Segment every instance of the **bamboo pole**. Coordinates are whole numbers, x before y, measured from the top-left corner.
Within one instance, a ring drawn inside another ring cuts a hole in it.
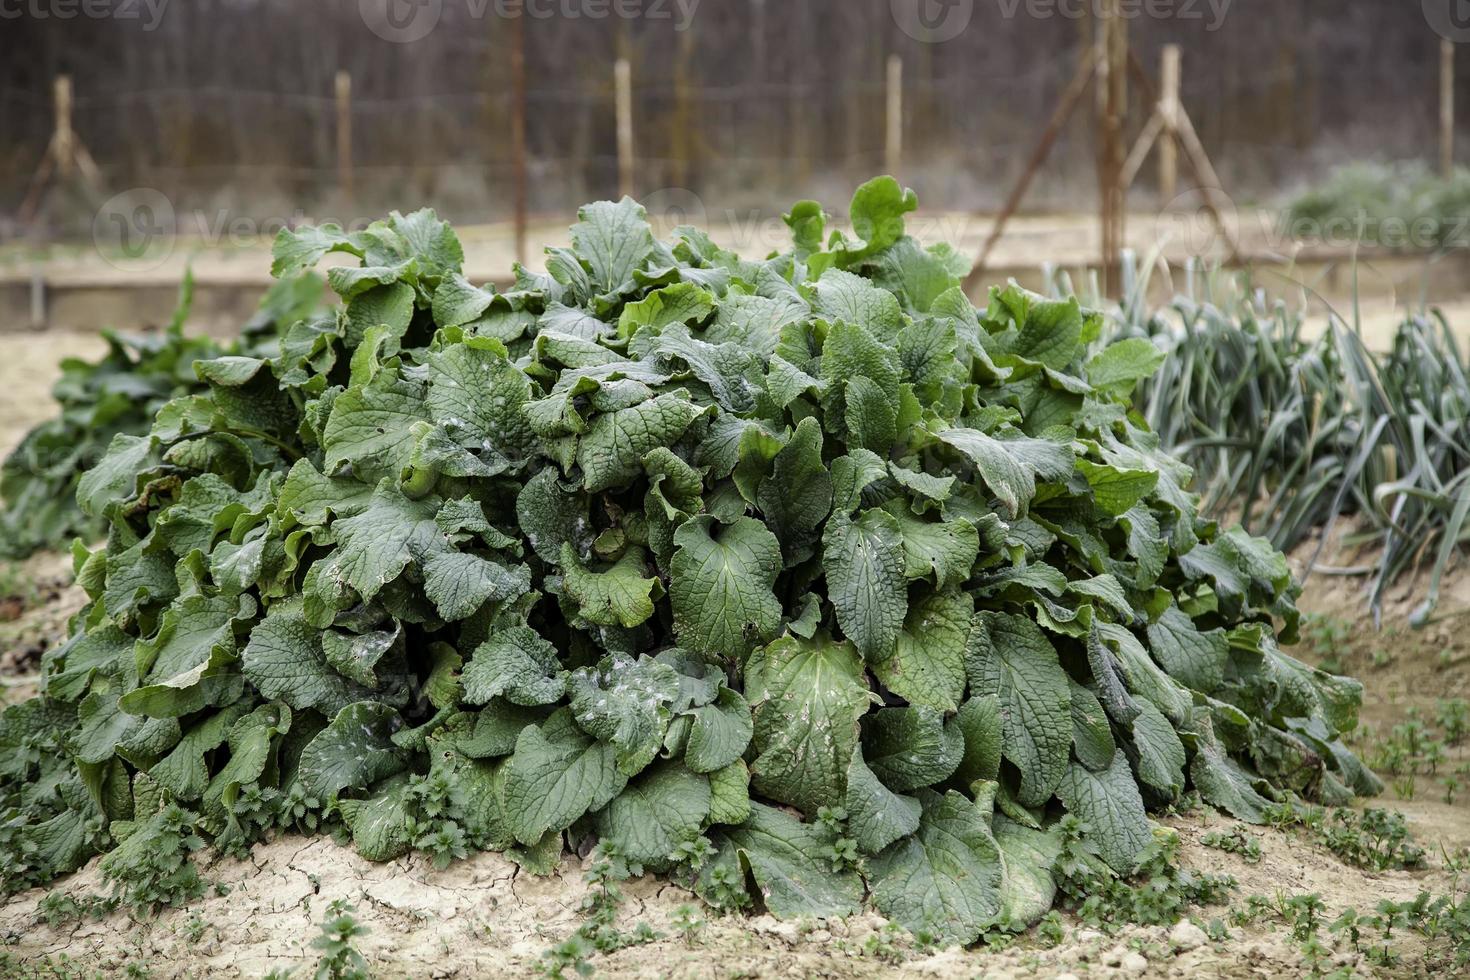
[[[1107,0],[1107,8],[1097,25],[1097,101],[1099,112],[1099,149],[1098,160],[1100,211],[1100,262],[1103,272],[1104,291],[1111,297],[1118,291],[1118,264],[1125,236],[1125,192],[1121,182],[1124,164],[1123,131],[1122,115],[1125,109],[1127,60],[1126,22],[1121,15],[1120,0]]]
[[[1452,176],[1454,163],[1454,84],[1455,66],[1454,62],[1455,46],[1452,41],[1445,39],[1441,41],[1440,56],[1440,96],[1439,117],[1440,139],[1440,171],[1447,180]]]
[[[70,75],[59,75],[53,81],[53,133],[18,211],[18,218],[22,224],[29,223],[39,207],[44,189],[53,176],[63,180],[70,178],[74,169],[79,169],[85,182],[95,191],[101,184],[101,172],[87,149],[76,136],[72,121],[73,95],[72,83]]]
[[[1128,88],[1129,20],[1122,15],[1121,0],[1112,0],[1115,19],[1113,25],[1113,68],[1111,79],[1114,91],[1109,95],[1113,119],[1112,164],[1114,176],[1112,209],[1114,216],[1111,256],[1115,264],[1113,288],[1116,293],[1121,290],[1121,260],[1127,237],[1127,197],[1128,185],[1121,180],[1125,151],[1125,119],[1128,109]]]
[[[1189,164],[1200,187],[1204,205],[1225,241],[1231,261],[1240,262],[1240,250],[1232,231],[1227,227],[1222,213],[1216,201],[1216,194],[1224,196],[1223,186],[1210,161],[1187,113],[1181,107],[1177,114],[1178,127],[1176,133],[1185,156],[1185,160]]]
[[[352,79],[349,71],[339,70],[335,77],[336,130],[336,149],[338,186],[345,200],[350,202],[354,197],[354,170],[352,156],[352,118],[351,109]]]
[[[74,142],[74,131],[72,125],[72,110],[73,98],[71,76],[61,75],[54,80],[53,91],[55,121],[52,152],[55,156],[58,175],[63,180],[70,177],[75,163]]]
[[[1047,157],[1066,122],[1082,99],[1094,77],[1095,51],[1089,50],[1083,54],[1076,72],[1060,99],[1027,162],[1019,180],[1010,193],[985,242],[976,263],[963,285],[967,291],[980,281],[984,274],[989,256],[1021,202],[1032,181]]]
[[[620,196],[631,197],[634,192],[634,158],[631,79],[631,65],[627,58],[619,58],[615,64],[615,89],[619,190]]]
[[[524,17],[513,17],[511,28],[512,110],[511,114],[512,162],[515,254],[518,263],[524,264],[527,259],[527,198],[526,87],[524,45]]]
[[[888,174],[896,176],[900,171],[902,164],[903,112],[903,64],[900,55],[894,54],[887,59],[886,83],[886,120],[885,169]]]
[[[1177,44],[1164,45],[1161,58],[1161,94],[1158,106],[1165,137],[1160,145],[1159,160],[1159,193],[1162,201],[1167,202],[1176,196],[1178,168],[1177,151],[1174,134],[1177,130],[1181,64],[1180,49]]]
[[[1157,110],[1149,118],[1144,128],[1124,162],[1121,172],[1120,181],[1125,187],[1130,186],[1136,178],[1148,153],[1159,139],[1165,128],[1163,117]],[[1165,146],[1171,146],[1170,140],[1160,146],[1161,156]],[[1172,198],[1172,192],[1164,200]]]

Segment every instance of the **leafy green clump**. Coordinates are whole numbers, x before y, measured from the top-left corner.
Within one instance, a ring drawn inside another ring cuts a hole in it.
[[[1201,836],[1200,843],[1205,846],[1240,855],[1248,864],[1257,864],[1262,860],[1262,853],[1259,838],[1247,833],[1239,827],[1234,827],[1227,831],[1205,833]]]
[[[185,279],[178,306],[168,327],[158,336],[131,336],[102,331],[108,352],[94,362],[71,357],[62,363],[62,376],[51,392],[60,409],[57,416],[32,428],[0,466],[0,559],[22,558],[41,548],[64,548],[73,537],[99,538],[107,529],[102,517],[84,514],[76,505],[76,488],[82,475],[99,462],[116,434],[139,435],[147,432],[157,411],[173,398],[207,389],[192,367],[195,361],[275,347],[279,327],[298,321],[318,305],[324,287],[319,277],[311,275],[282,281],[268,292],[256,315],[244,326],[240,339],[225,346],[206,336],[185,336],[183,330],[192,302],[192,278]]]
[[[1376,618],[1387,588],[1403,576],[1430,568],[1424,600],[1411,616],[1412,625],[1423,625],[1436,607],[1443,573],[1463,542],[1470,519],[1470,449],[1463,438],[1463,423],[1470,411],[1470,360],[1441,314],[1412,315],[1399,324],[1385,353],[1370,351],[1360,332],[1335,319],[1329,330],[1311,337],[1304,313],[1280,302],[1268,305],[1242,281],[1209,287],[1206,300],[1179,297],[1167,309],[1148,314],[1133,304],[1117,326],[1118,335],[1150,340],[1167,354],[1164,365],[1136,393],[1136,406],[1169,450],[1195,469],[1206,513],[1238,512],[1242,525],[1289,552],[1315,537],[1326,541],[1335,523],[1352,514],[1361,529],[1355,540],[1375,548],[1369,604]]]
[[[1007,286],[977,311],[958,288],[966,265],[948,246],[922,247],[903,231],[915,197],[883,177],[859,188],[851,207],[855,237],[832,232],[815,202],[792,209],[793,250],[758,261],[741,260],[690,227],[659,243],[632,200],[584,207],[568,248],[548,249],[546,276],[522,270],[504,293],[464,279],[458,239],[431,211],[397,215],[355,234],[324,226],[280,235],[274,273],[292,277],[335,250],[361,260],[328,273],[343,307],[289,325],[272,356],[223,355],[194,365],[209,390],[170,401],[145,436],[121,436],[78,486],[82,508],[110,524],[106,548],[77,554],[78,579],[91,598],[68,644],[45,660],[42,697],[7,710],[0,725],[6,833],[34,858],[27,880],[68,870],[117,839],[187,808],[199,833],[233,848],[275,828],[340,827],[366,856],[384,860],[418,847],[447,862],[470,848],[503,850],[531,869],[550,870],[565,846],[598,840],[630,868],[679,875],[719,909],[762,907],[779,916],[837,916],[870,903],[920,936],[963,942],[1040,919],[1058,894],[1052,869],[1066,841],[1082,834],[1096,878],[1126,875],[1155,850],[1147,813],[1191,788],[1239,818],[1258,822],[1279,790],[1339,802],[1378,786],[1337,737],[1354,726],[1361,688],[1282,654],[1299,621],[1286,560],[1262,541],[1199,518],[1188,474],[1128,410],[1131,389],[1159,365],[1157,349],[1141,338],[1100,348],[1100,315]]]
[[[1405,952],[1412,952],[1415,970],[1427,974],[1442,968],[1462,970],[1470,961],[1470,900],[1457,886],[1449,895],[1436,895],[1423,891],[1408,901],[1380,900],[1373,911],[1360,912],[1354,907],[1345,908],[1333,921],[1326,920],[1327,908],[1317,893],[1252,895],[1231,916],[1236,925],[1250,925],[1265,918],[1277,920],[1287,926],[1303,960],[1304,972],[1312,976],[1337,977],[1355,975],[1351,967],[1343,966],[1329,972],[1333,949],[1320,933],[1324,927],[1336,941],[1364,959],[1368,965],[1390,972],[1405,967]],[[1412,949],[1406,948],[1411,937],[1420,940]],[[1453,867],[1457,882],[1460,869]]]
[[[1345,863],[1372,871],[1415,869],[1425,867],[1426,853],[1409,832],[1405,818],[1400,813],[1372,807],[1361,810],[1341,808],[1331,809],[1285,801],[1268,808],[1265,814],[1268,823],[1280,829],[1302,827],[1322,846],[1329,850]]]
[[[353,942],[370,931],[356,922],[354,907],[340,899],[328,904],[327,919],[320,924],[320,934],[313,942],[313,947],[322,952],[313,976],[314,980],[367,980],[371,975],[366,960]]]
[[[1136,884],[1121,882],[1113,876],[1096,848],[1086,839],[1085,828],[1073,815],[1062,818],[1057,827],[1062,842],[1053,869],[1062,896],[1073,908],[1078,920],[1091,927],[1111,932],[1125,925],[1167,925],[1179,920],[1189,906],[1224,904],[1237,884],[1230,876],[1182,870],[1176,862],[1180,839],[1171,832],[1158,835],[1140,853],[1134,873]]]

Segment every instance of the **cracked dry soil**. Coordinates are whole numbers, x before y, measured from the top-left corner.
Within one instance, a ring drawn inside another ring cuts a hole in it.
[[[543,951],[569,936],[581,922],[582,864],[569,854],[552,876],[537,878],[498,854],[477,854],[440,872],[420,857],[375,864],[327,839],[288,836],[257,847],[250,860],[205,859],[204,876],[216,888],[190,906],[143,918],[121,909],[105,918],[51,928],[39,916],[40,888],[15,896],[0,907],[0,935],[14,963],[54,966],[64,954],[72,966],[111,977],[144,966],[151,977],[259,977],[274,969],[309,976],[318,955],[311,945],[330,900],[349,900],[369,932],[358,943],[375,976],[413,978],[522,977],[532,975]],[[900,964],[863,952],[866,939],[882,930],[883,919],[871,913],[836,922],[779,922],[768,916],[713,918],[689,942],[672,925],[676,909],[695,898],[676,884],[650,877],[627,883],[620,922],[626,929],[645,921],[661,939],[593,959],[599,975],[610,977],[1050,977],[1055,976],[1272,977],[1301,975],[1304,965],[1286,933],[1266,925],[1232,929],[1229,939],[1184,950],[1172,949],[1167,927],[1132,927],[1106,937],[1068,918],[1065,941],[1047,949],[1033,935],[1004,950],[903,950]],[[1451,883],[1436,857],[1429,871],[1370,873],[1348,867],[1304,838],[1254,827],[1265,855],[1257,865],[1198,844],[1201,835],[1233,824],[1230,819],[1203,811],[1166,821],[1181,834],[1183,862],[1202,871],[1226,872],[1238,877],[1237,904],[1250,894],[1319,892],[1328,906],[1328,921],[1348,905],[1369,909],[1383,899],[1408,900],[1422,889],[1445,891]],[[1462,809],[1420,800],[1399,805],[1432,853],[1470,845],[1470,822]],[[1334,963],[1358,966],[1361,975],[1424,975],[1423,946],[1408,940],[1400,969],[1378,974],[1350,953],[1339,953]],[[77,898],[107,892],[95,861],[57,886]],[[1198,909],[1201,920],[1228,915],[1229,908]]]

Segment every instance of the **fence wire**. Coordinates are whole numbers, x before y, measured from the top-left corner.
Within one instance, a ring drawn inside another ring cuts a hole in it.
[[[889,52],[903,57],[903,141],[900,174],[929,208],[995,209],[1007,194],[1082,54],[1079,31],[1073,24],[1001,25],[965,53],[906,41],[869,5],[796,0],[779,16],[769,4],[758,38],[733,14],[766,7],[751,0],[730,0],[687,41],[677,35],[557,42],[543,25],[528,25],[527,128],[531,210],[566,215],[582,200],[616,194],[618,182],[612,60],[623,49],[634,59],[635,191],[643,196],[678,187],[711,205],[777,207],[807,196],[840,207],[853,184],[886,168],[884,63]],[[101,188],[53,193],[37,220],[56,229],[87,220],[98,199],[132,188],[155,188],[180,209],[218,210],[250,218],[345,207],[362,216],[428,201],[459,222],[503,220],[511,208],[511,103],[503,24],[440,32],[429,65],[392,47],[369,49],[336,40],[329,19],[302,38],[324,37],[319,49],[280,42],[275,78],[233,63],[248,56],[230,48],[228,22],[186,50],[195,21],[182,17],[162,26],[182,33],[139,48],[159,63],[133,59],[117,78],[49,56],[21,81],[0,88],[0,215],[16,214],[56,124],[48,86],[59,65],[76,74],[72,126],[104,175]],[[1236,0],[1255,22],[1186,47],[1182,99],[1228,191],[1239,200],[1271,200],[1350,158],[1429,159],[1436,153],[1436,40],[1409,33],[1383,59],[1333,60],[1314,48],[1321,30],[1286,7]],[[1026,201],[1032,210],[1091,210],[1097,205],[1096,124],[1089,96],[1063,131]],[[338,110],[331,80],[340,66],[354,77],[350,110],[353,199],[345,201],[337,155]],[[1135,52],[1150,74],[1169,26],[1140,24]],[[1369,31],[1385,17],[1358,6],[1302,1]],[[1149,112],[1137,84],[1130,86],[1130,142]],[[839,36],[842,21],[862,50],[823,46],[823,35]],[[1297,23],[1298,36],[1272,42],[1272,17]],[[1144,200],[1154,191],[1154,164],[1142,169],[1137,191]],[[320,0],[333,17],[351,17],[357,4]],[[199,0],[216,20],[236,9],[219,0]],[[279,7],[260,1],[280,17],[329,17]],[[294,56],[306,66],[290,74],[279,66]]]

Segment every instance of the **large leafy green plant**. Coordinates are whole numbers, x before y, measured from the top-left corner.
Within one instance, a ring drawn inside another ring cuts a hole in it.
[[[102,458],[114,435],[147,433],[156,412],[171,399],[206,387],[193,370],[193,362],[276,344],[279,328],[305,316],[319,301],[324,287],[319,277],[310,275],[281,281],[268,291],[256,314],[244,326],[238,339],[224,345],[207,336],[184,334],[192,302],[192,277],[186,276],[177,307],[166,329],[155,335],[130,336],[105,329],[101,335],[108,350],[96,361],[68,358],[52,391],[59,413],[29,430],[0,467],[0,558],[22,558],[41,548],[64,548],[73,537],[98,538],[107,526],[102,516],[87,516],[76,506],[76,487],[82,475]]]
[[[178,863],[198,832],[234,848],[275,826],[312,829],[335,819],[373,859],[421,848],[446,861],[472,847],[505,850],[534,868],[592,837],[633,866],[685,875],[716,906],[762,904],[777,916],[850,914],[866,900],[913,930],[970,942],[989,926],[1034,922],[1052,903],[1061,814],[1079,816],[1104,871],[1127,875],[1152,837],[1146,812],[1195,788],[1210,802],[1250,821],[1282,790],[1338,801],[1377,786],[1337,737],[1355,724],[1359,685],[1306,667],[1277,649],[1297,628],[1287,563],[1264,542],[1198,518],[1187,469],[1160,451],[1127,400],[1161,355],[1142,338],[1095,350],[1099,316],[1007,286],[977,311],[958,288],[966,264],[947,246],[924,247],[903,233],[914,195],[886,177],[860,187],[850,207],[855,235],[830,234],[815,202],[792,209],[793,249],[757,262],[737,258],[691,227],[660,243],[632,200],[584,207],[568,249],[548,249],[546,276],[522,270],[504,293],[466,281],[454,233],[425,210],[349,234],[328,226],[280,235],[274,273],[293,276],[335,251],[361,260],[328,273],[343,307],[289,326],[273,356],[221,356],[194,365],[209,390],[168,403],[146,436],[120,436],[78,489],[82,507],[110,523],[106,548],[77,554],[78,580],[92,598],[68,643],[45,662],[44,696],[6,711],[0,731],[12,882],[45,879],[120,841],[103,870],[144,880],[148,896],[187,896],[195,884]]]

